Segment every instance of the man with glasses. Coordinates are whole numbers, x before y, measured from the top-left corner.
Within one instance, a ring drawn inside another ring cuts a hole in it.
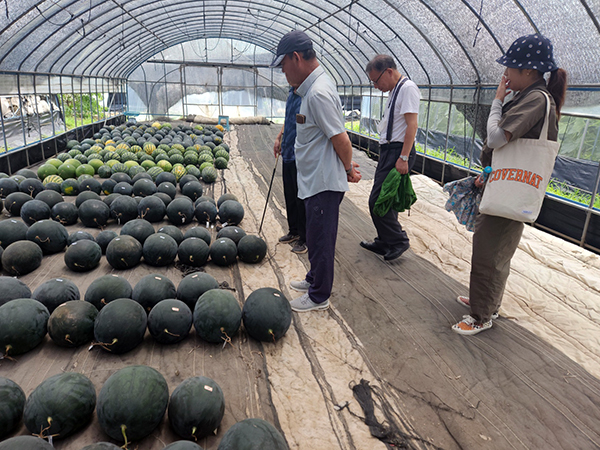
[[[380,148],[379,159],[375,174],[373,187],[369,199],[369,207],[372,219],[377,231],[377,236],[373,242],[364,241],[360,243],[361,247],[383,256],[387,262],[398,258],[410,247],[408,236],[398,221],[398,213],[391,209],[382,217],[377,216],[373,210],[385,179],[389,172],[394,168],[401,174],[408,174],[415,163],[416,155],[414,142],[418,126],[417,118],[419,109],[420,95],[417,85],[399,72],[393,59],[387,55],[378,55],[367,64],[365,70],[374,87],[389,94],[383,118],[378,125],[378,130],[380,137]]]

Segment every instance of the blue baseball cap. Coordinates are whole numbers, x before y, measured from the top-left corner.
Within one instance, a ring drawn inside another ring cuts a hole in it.
[[[553,59],[553,47],[551,41],[540,34],[533,34],[531,35],[523,36],[514,41],[506,53],[506,54],[496,60],[500,64],[510,68],[523,69],[534,69],[544,73],[556,70],[558,67]]]
[[[285,55],[298,51],[308,50],[314,48],[311,40],[306,33],[298,30],[294,30],[284,35],[281,39],[277,47],[277,53],[270,66],[271,67],[279,67]]]

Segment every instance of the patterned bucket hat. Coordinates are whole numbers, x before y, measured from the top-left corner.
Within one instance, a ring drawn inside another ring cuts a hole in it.
[[[506,53],[506,54],[496,60],[500,64],[510,68],[523,69],[534,69],[544,73],[556,70],[558,67],[553,59],[553,47],[550,40],[539,34],[533,34],[531,35],[523,36],[514,41]]]

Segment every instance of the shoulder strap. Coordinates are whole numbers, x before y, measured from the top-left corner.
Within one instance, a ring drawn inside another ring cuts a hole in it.
[[[405,82],[408,81],[408,77],[403,77],[398,86],[395,90],[393,94],[392,102],[390,108],[390,113],[388,119],[386,134],[386,141],[391,142],[393,122],[394,116],[395,104],[400,90]]]
[[[548,140],[549,120],[550,111],[550,107],[551,103],[548,94],[544,91],[540,89],[539,90],[546,98],[546,112],[543,126],[541,131],[539,140],[546,141]]]

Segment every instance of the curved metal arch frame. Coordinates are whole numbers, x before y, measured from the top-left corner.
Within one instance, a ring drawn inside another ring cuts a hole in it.
[[[72,51],[72,48],[68,48],[70,49],[67,49],[57,58],[53,64],[53,67],[59,61],[70,51]],[[185,42],[185,40],[181,40],[179,41],[171,41],[167,44],[171,44],[173,45],[168,45],[164,48],[172,47],[170,46],[175,45],[178,43]],[[108,20],[102,24],[102,26],[106,26],[108,24],[112,21],[116,20],[116,17]],[[106,43],[104,43],[100,46],[94,51],[101,51],[103,46],[107,45],[106,44]],[[66,64],[65,64],[57,71],[62,73]],[[148,53],[149,56],[156,54],[155,50],[153,53]],[[128,30],[133,30],[133,27],[128,27]],[[270,47],[266,44],[264,48],[268,48]],[[111,40],[112,39],[106,39],[107,42]],[[279,11],[277,9],[273,8],[275,11]],[[120,31],[118,31],[114,34],[120,33]],[[89,66],[85,69],[86,71],[89,67]],[[107,73],[103,73],[104,76]],[[205,36],[200,36],[203,37],[207,37]],[[188,39],[186,40],[189,40],[189,36]],[[246,39],[242,39],[245,40],[246,42]],[[126,57],[123,58],[126,59]],[[318,16],[313,16],[316,17]],[[126,21],[125,24],[127,23]],[[139,61],[138,64],[139,66]],[[125,71],[121,72],[122,73]]]
[[[187,39],[174,40],[169,42],[169,47],[176,45],[183,42],[189,41],[189,36],[187,35],[184,37]],[[140,64],[140,60],[142,62],[146,60],[153,55],[157,53],[158,52],[149,53],[148,51],[147,56],[148,57],[141,58],[140,57],[135,67],[136,67]],[[133,69],[131,69],[127,68],[117,74],[120,76],[123,74],[127,74],[129,70],[133,71]],[[271,42],[272,41],[264,41],[268,43],[262,47],[266,49],[267,49],[272,47]],[[239,39],[246,42],[255,43],[255,40],[254,42],[244,38],[240,39]],[[199,38],[212,38],[212,36],[208,36],[205,35],[201,36],[196,37]],[[296,20],[292,22],[290,19],[291,23],[296,24],[299,22]],[[260,3],[254,2],[248,2],[252,4],[256,4],[260,5]],[[331,34],[327,33],[330,37],[331,36],[333,41],[335,40]],[[348,78],[352,79],[353,78],[349,75],[348,74]],[[362,50],[361,49],[361,53],[366,56]],[[89,66],[84,69],[84,70],[88,70]],[[126,52],[124,60],[125,59],[126,59],[127,54]],[[273,8],[275,11],[279,11],[277,9]],[[101,46],[97,50],[101,50]],[[360,62],[356,59],[355,57],[356,62]],[[366,44],[370,46],[367,41]],[[216,38],[219,36],[213,36]],[[325,46],[324,48],[323,46],[324,50],[326,50]],[[236,39],[238,39],[236,36],[235,40]],[[338,73],[342,73],[340,72],[338,71]],[[340,78],[344,78],[342,77],[340,76]],[[318,16],[313,16],[316,17]]]

